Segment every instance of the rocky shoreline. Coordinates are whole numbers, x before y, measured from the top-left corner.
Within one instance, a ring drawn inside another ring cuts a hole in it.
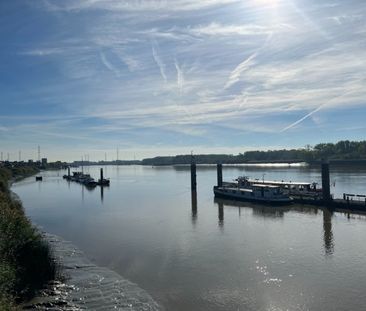
[[[43,290],[37,298],[21,307],[26,310],[70,310],[74,311],[83,310],[112,310],[157,311],[163,309],[158,305],[147,292],[140,288],[135,284],[123,278],[118,274],[106,268],[98,267],[85,257],[85,255],[71,243],[64,240],[57,236],[45,233],[44,238],[50,245],[54,253],[55,258],[59,264],[61,269],[61,274],[57,281],[50,283],[47,289]]]

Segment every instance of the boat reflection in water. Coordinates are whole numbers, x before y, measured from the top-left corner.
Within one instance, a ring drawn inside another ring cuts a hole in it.
[[[241,214],[241,208],[249,208],[253,210],[253,216],[267,217],[276,218],[283,217],[285,213],[291,210],[291,206],[278,206],[274,207],[267,205],[263,205],[255,203],[237,201],[215,198],[214,201],[218,205],[219,209],[219,220],[223,222],[224,214],[223,210],[224,206],[238,207],[239,217]]]
[[[239,217],[241,216],[241,208],[252,209],[253,213],[253,216],[269,218],[283,218],[287,212],[296,212],[316,215],[319,210],[313,207],[297,205],[285,206],[273,206],[254,204],[244,202],[228,200],[216,198],[215,197],[214,201],[218,206],[218,214],[219,226],[223,228],[224,222],[224,207],[238,207]],[[332,229],[332,222],[333,212],[326,208],[322,209],[323,215],[323,244],[326,256],[331,256],[334,252],[334,237]]]

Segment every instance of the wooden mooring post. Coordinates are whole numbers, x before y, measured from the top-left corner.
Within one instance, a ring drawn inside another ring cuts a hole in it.
[[[217,164],[217,185],[218,187],[222,187],[223,183],[222,165],[223,164]]]
[[[332,198],[330,192],[330,181],[329,166],[329,162],[325,160],[323,160],[321,165],[322,179],[322,190],[323,200],[326,202],[330,202]]]
[[[68,177],[70,180],[70,167],[68,165]]]
[[[195,163],[191,163],[191,190],[192,192],[196,192],[197,187],[196,176],[196,165]]]
[[[101,168],[100,171],[100,180],[102,183],[104,178],[103,173],[103,168]]]

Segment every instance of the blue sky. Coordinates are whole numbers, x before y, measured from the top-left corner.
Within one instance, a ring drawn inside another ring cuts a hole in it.
[[[88,153],[91,160],[103,159],[106,151],[109,159],[115,159],[117,146],[122,159],[140,158],[157,155],[196,153],[236,153],[254,149],[270,149],[300,147],[345,139],[364,140],[366,131],[366,1],[262,0],[31,0],[0,1],[0,151],[16,160],[21,149],[23,158],[37,158],[37,146],[41,145],[42,155],[51,159],[74,160]]]

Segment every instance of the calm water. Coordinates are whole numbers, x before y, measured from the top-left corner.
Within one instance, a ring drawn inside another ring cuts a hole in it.
[[[62,179],[63,171],[43,172],[44,182],[34,182],[34,176],[14,185],[13,190],[22,198],[27,214],[46,231],[71,241],[88,255],[91,260],[99,265],[108,267],[134,282],[147,291],[167,310],[365,310],[366,298],[364,294],[366,287],[366,217],[325,211],[297,205],[279,208],[245,204],[236,205],[228,201],[214,201],[212,187],[216,182],[216,167],[198,167],[197,178],[198,188],[197,205],[193,204],[190,192],[189,167],[104,167],[105,175],[111,179],[111,186],[101,193],[100,188],[89,191],[77,183],[69,183]],[[241,175],[267,179],[307,181],[320,181],[320,173],[317,169],[297,168],[224,167],[224,179],[229,180]],[[352,169],[332,168],[331,180],[336,183],[332,190],[336,197],[344,193],[366,193],[366,169],[361,167]],[[85,168],[94,178],[99,176],[99,167]]]

